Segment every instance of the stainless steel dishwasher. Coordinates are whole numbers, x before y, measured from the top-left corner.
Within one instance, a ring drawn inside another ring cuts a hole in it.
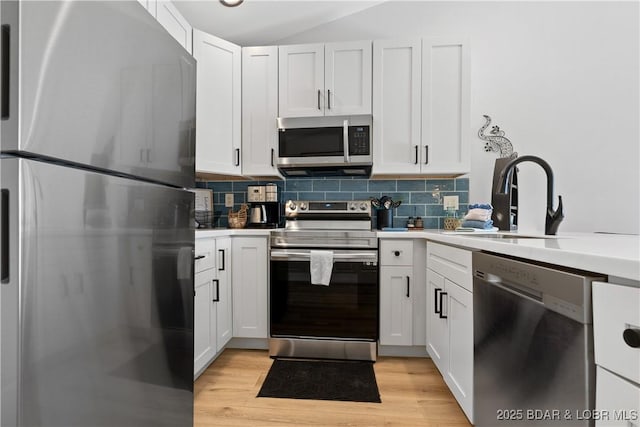
[[[535,264],[518,259],[478,252],[473,254],[474,366],[474,420],[476,426],[594,426],[595,378],[591,300],[591,281],[604,279],[588,272],[571,270],[544,264]]]

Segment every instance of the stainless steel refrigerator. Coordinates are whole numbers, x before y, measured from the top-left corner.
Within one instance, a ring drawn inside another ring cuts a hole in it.
[[[0,7],[1,33],[1,217],[0,352],[1,426],[190,426],[193,421],[193,195],[185,189],[194,185],[195,61],[137,1],[3,1]]]

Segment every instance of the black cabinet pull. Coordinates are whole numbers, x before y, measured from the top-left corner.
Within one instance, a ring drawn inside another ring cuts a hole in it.
[[[418,165],[418,145],[415,145],[415,162],[414,164]]]
[[[447,319],[448,318],[447,315],[444,314],[443,297],[449,294],[446,292],[441,292],[439,296],[440,304],[440,308],[439,317],[443,319]]]
[[[633,348],[640,348],[640,329],[634,328],[628,328],[623,331],[623,339],[627,345]]]
[[[425,165],[429,163],[429,146],[427,145],[425,145]]]
[[[321,110],[320,97],[321,99],[321,91],[322,90],[318,89],[317,94],[317,106],[318,110]]]
[[[406,297],[409,298],[410,296],[410,276],[407,276],[407,284]]]
[[[214,302],[218,302],[220,301],[219,288],[219,280],[217,279],[213,279],[214,284],[215,282],[216,288],[216,295],[215,299],[211,300]]]
[[[9,283],[9,265],[10,261],[9,256],[10,231],[9,210],[9,189],[1,189],[1,209],[0,207],[1,214],[0,223],[2,235],[1,250],[2,250],[1,261],[1,283]]]
[[[236,161],[235,166],[240,166],[240,149],[238,148],[235,149],[236,157]]]
[[[439,314],[441,313],[441,309],[442,308],[438,309],[438,292],[443,290],[439,288],[435,288],[434,291],[434,310],[435,314]]]
[[[330,111],[331,107],[331,94],[329,88],[327,91],[328,94],[327,99],[327,107]]]
[[[276,166],[274,164],[274,151],[275,151],[272,147],[271,152],[271,165],[272,167]]]
[[[221,268],[219,268],[219,271],[224,271],[225,269],[225,250],[221,249],[217,250],[220,252],[222,256],[221,260],[222,260],[221,264]]]
[[[199,260],[205,258],[205,255],[198,255],[200,256],[196,256],[195,255],[194,260]]]
[[[393,252],[396,257],[399,257],[401,252],[397,250]]]

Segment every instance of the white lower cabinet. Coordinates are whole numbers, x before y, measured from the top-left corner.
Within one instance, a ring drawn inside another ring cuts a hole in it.
[[[428,242],[427,247],[427,351],[436,365],[448,386],[469,420],[473,423],[473,305],[471,251]]]
[[[195,243],[195,252],[194,301],[194,375],[199,375],[204,369],[226,345],[232,337],[232,296],[231,275],[228,268],[231,264],[230,255],[230,238],[226,237],[197,239]]]
[[[194,374],[199,373],[212,359],[216,353],[216,316],[212,305],[214,288],[213,284],[214,270],[209,270],[195,274],[194,287]]]
[[[232,271],[233,293],[233,336],[240,338],[268,338],[268,264],[267,237],[234,237],[232,241]]]
[[[594,344],[596,371],[596,426],[601,427],[605,426],[636,427],[640,425],[640,282],[622,284],[594,282],[592,287]]]
[[[425,297],[424,262],[425,244],[423,239],[380,239],[380,334],[379,341],[381,346],[425,346]]]

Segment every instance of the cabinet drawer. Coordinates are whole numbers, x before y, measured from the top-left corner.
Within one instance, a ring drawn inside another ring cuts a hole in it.
[[[472,293],[472,251],[439,244],[431,242],[427,242],[427,268],[436,272],[447,278]]]
[[[593,295],[593,315],[595,358],[596,364],[636,383],[640,383],[640,348],[628,345],[623,338],[623,333],[628,329],[634,329],[640,331],[640,288],[618,285],[610,283],[595,282],[592,289]]]
[[[195,254],[194,269],[195,273],[207,270],[215,267],[215,239],[197,239],[195,242]]]
[[[607,419],[596,420],[596,427],[608,427],[617,426],[623,427],[640,426],[640,421],[637,416],[640,412],[640,386],[625,380],[598,366],[596,372],[596,410],[603,415],[608,415]]]
[[[413,265],[413,240],[381,240],[380,245],[380,261],[382,266],[409,266]]]

